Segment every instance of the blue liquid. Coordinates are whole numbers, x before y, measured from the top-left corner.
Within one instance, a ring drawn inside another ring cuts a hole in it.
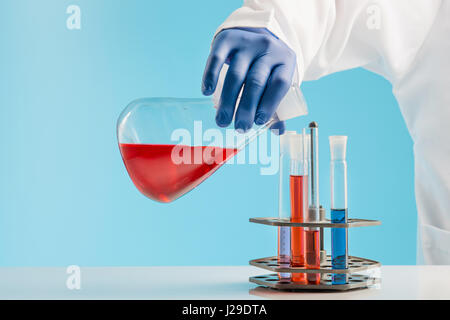
[[[290,227],[279,227],[278,242],[278,256],[280,267],[287,268],[291,267],[290,266],[290,256],[291,252],[290,239]],[[291,274],[289,273],[279,273],[280,278],[283,279],[290,279]]]
[[[348,250],[347,246],[348,228],[332,228],[331,232],[332,248],[332,269],[348,269]],[[347,209],[331,209],[331,223],[347,223]],[[332,284],[344,284],[348,283],[348,274],[332,274]]]

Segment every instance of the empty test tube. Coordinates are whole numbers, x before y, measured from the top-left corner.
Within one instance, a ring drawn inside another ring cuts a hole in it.
[[[348,219],[347,206],[347,169],[346,154],[347,136],[330,136],[329,139],[331,155],[330,171],[331,193],[331,223],[347,223]],[[332,228],[331,233],[332,257],[332,269],[348,269],[348,228]],[[332,274],[332,284],[344,284],[348,283],[348,274]]]

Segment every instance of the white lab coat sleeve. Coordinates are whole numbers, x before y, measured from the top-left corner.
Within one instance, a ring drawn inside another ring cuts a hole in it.
[[[364,67],[383,76],[392,82],[396,81],[408,70],[430,29],[442,0],[279,0],[246,0],[242,7],[233,12],[217,30],[216,34],[225,28],[240,27],[256,27],[267,28],[297,53],[298,80],[314,80],[331,73],[357,67]]]
[[[216,34],[224,29],[236,27],[245,27],[266,28],[287,44],[296,54],[297,58],[297,73],[294,77],[296,78],[295,82],[300,83],[303,79],[304,71],[311,59],[319,49],[323,40],[330,31],[334,20],[335,8],[334,0],[306,1],[284,0],[245,0],[243,6],[232,13],[226,20],[216,31]]]

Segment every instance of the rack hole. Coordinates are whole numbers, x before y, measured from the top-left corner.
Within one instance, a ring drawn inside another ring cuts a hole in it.
[[[354,282],[358,283],[365,282],[361,279],[350,279],[350,282],[356,283]]]

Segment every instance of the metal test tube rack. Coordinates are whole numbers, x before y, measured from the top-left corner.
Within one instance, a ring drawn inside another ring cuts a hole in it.
[[[380,283],[380,278],[357,273],[366,271],[370,269],[378,268],[382,265],[376,261],[354,256],[348,256],[348,269],[332,269],[331,262],[331,256],[324,255],[321,261],[320,269],[309,269],[302,267],[283,267],[278,263],[278,256],[249,260],[250,265],[271,271],[276,273],[265,275],[250,277],[248,281],[263,286],[281,290],[331,290],[344,291],[359,288],[366,288]],[[348,219],[348,223],[333,223],[329,220],[325,219],[321,221],[312,223],[303,223],[291,222],[287,219],[275,218],[250,218],[249,222],[272,226],[293,227],[319,227],[322,233],[324,228],[349,228],[381,225],[381,222],[376,220],[356,219]],[[321,280],[320,284],[305,284],[291,281],[288,279],[279,279],[278,273],[321,273]],[[349,274],[348,281],[346,284],[332,284],[332,274]]]

